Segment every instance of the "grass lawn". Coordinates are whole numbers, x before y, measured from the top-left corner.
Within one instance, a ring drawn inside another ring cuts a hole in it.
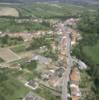
[[[85,46],[83,49],[84,53],[89,57],[97,64],[99,64],[99,40],[98,43],[96,45],[92,46]]]

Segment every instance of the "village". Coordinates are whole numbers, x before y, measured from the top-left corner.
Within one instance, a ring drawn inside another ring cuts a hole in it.
[[[22,100],[47,100],[41,96],[40,96],[33,91],[35,91],[40,88],[41,85],[51,90],[52,94],[56,96],[61,97],[63,84],[62,83],[64,78],[63,77],[65,72],[67,68],[67,57],[66,59],[67,54],[66,50],[69,50],[66,48],[67,38],[65,35],[65,34],[70,33],[70,36],[69,36],[71,40],[70,43],[70,53],[72,52],[72,48],[78,43],[78,41],[82,39],[82,38],[78,31],[77,32],[74,28],[79,20],[80,19],[70,18],[63,22],[58,21],[52,22],[54,21],[50,21],[50,26],[51,24],[54,29],[55,30],[41,31],[37,31],[30,33],[24,32],[14,33],[0,32],[0,37],[4,37],[7,36],[12,38],[22,38],[22,42],[23,43],[9,46],[0,47],[0,59],[1,59],[5,60],[1,63],[0,64],[1,68],[5,68],[16,69],[20,71],[24,71],[28,73],[31,73],[33,69],[33,73],[37,73],[29,80],[27,80],[23,77],[19,77],[21,78],[19,79],[24,85],[26,87],[30,89],[31,89],[31,91],[27,93],[23,98],[22,96]],[[79,100],[79,99],[82,95],[79,85],[80,83],[80,70],[86,69],[87,67],[83,62],[79,60],[74,57],[72,57],[72,61],[73,63],[72,68],[70,72],[69,78],[69,82],[68,86],[69,88],[67,97],[71,100]],[[29,49],[30,44],[32,44],[32,40],[38,38],[39,40],[41,36],[42,37],[45,36],[46,40],[46,41],[50,41],[50,45],[48,49],[46,42],[38,48],[36,49]],[[61,26],[63,25],[66,27],[66,31],[64,33]],[[46,53],[49,49],[49,54],[46,54]],[[36,21],[40,21],[38,20],[36,19]],[[16,49],[20,48],[19,49],[19,50]],[[21,47],[22,49],[22,50],[20,49]]]

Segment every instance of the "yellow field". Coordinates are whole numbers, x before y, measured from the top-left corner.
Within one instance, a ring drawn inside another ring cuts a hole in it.
[[[14,16],[18,17],[19,16],[19,12],[14,8],[6,7],[0,7],[0,16]]]

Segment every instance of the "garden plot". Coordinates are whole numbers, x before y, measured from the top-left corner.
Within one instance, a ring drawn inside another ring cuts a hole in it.
[[[14,61],[15,60],[19,59],[21,58],[9,49],[7,48],[0,48],[0,58],[1,58],[6,62]]]

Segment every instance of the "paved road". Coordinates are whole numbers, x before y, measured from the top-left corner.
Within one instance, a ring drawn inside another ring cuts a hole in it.
[[[65,72],[63,76],[62,89],[62,100],[68,100],[68,88],[69,76],[73,65],[71,56],[70,51],[71,53],[71,41],[70,34],[71,33],[67,32],[68,27],[64,27],[64,25],[61,26],[63,27],[61,27],[63,32],[66,37],[66,45],[65,43],[66,51],[66,58],[67,62],[66,60],[67,64],[67,67]]]

